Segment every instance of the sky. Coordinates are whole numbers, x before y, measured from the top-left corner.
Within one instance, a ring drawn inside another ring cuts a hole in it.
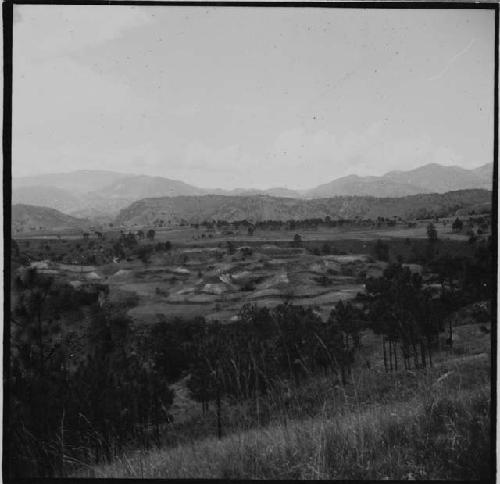
[[[13,98],[13,176],[100,169],[167,177],[205,188],[266,188],[280,186],[296,189],[310,188],[348,174],[381,175],[392,170],[407,170],[431,162],[473,168],[493,161],[494,11],[482,10],[423,10],[183,7],[14,5]]]

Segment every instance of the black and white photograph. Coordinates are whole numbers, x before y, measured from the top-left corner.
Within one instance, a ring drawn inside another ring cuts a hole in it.
[[[8,0],[3,5],[4,86],[3,147],[4,241],[3,482],[29,478],[76,478],[264,480],[434,480],[494,482],[496,472],[498,49],[498,3],[352,2],[91,2]]]

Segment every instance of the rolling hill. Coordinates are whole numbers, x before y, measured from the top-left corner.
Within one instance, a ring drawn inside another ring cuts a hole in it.
[[[306,197],[311,198],[354,195],[353,194],[361,196],[390,197],[400,197],[422,193],[429,193],[430,190],[412,185],[408,183],[393,181],[384,177],[360,177],[356,175],[349,175],[318,186],[310,191],[306,192]]]
[[[104,217],[115,217],[119,211],[134,202],[144,198],[159,197],[194,196],[212,195],[223,196],[259,197],[264,196],[279,198],[313,199],[342,196],[402,197],[428,193],[442,193],[455,190],[470,189],[492,189],[492,163],[470,170],[459,167],[430,164],[408,171],[393,171],[379,177],[372,176],[364,177],[353,175],[342,177],[308,190],[293,190],[282,187],[259,189],[236,188],[231,190],[200,188],[180,181],[158,176],[135,175],[103,171],[77,171],[69,173],[36,176],[13,179],[13,202],[54,208],[66,214],[87,218]]]
[[[38,231],[59,231],[71,229],[80,230],[85,230],[89,224],[87,221],[70,216],[62,213],[57,210],[51,208],[20,204],[16,204],[12,206],[12,213],[11,224],[13,234],[30,232],[34,233]]]
[[[75,194],[68,190],[52,186],[37,185],[33,186],[21,186],[13,189],[12,196],[12,204],[18,204],[33,205],[38,206],[52,208],[68,214],[80,209],[83,202],[82,195]]]
[[[117,198],[127,198],[137,200],[147,197],[190,195],[200,195],[206,193],[206,191],[178,180],[173,180],[162,177],[154,177],[143,175],[125,177],[105,186],[90,194],[92,195],[96,194],[101,197],[114,199]]]
[[[426,193],[444,193],[450,191],[475,188],[491,190],[493,183],[492,179],[493,169],[492,162],[475,169],[469,170],[456,166],[447,166],[431,163],[410,171],[391,171],[382,176],[359,177],[355,174],[340,178],[306,191],[304,195],[308,198],[328,197],[342,195],[361,195],[379,197],[398,197]]]
[[[435,193],[441,193],[452,190],[456,190],[472,188],[477,188],[492,189],[492,164],[485,165],[473,170],[469,170],[456,166],[445,166],[433,163],[408,171],[395,171],[387,173],[383,178],[397,183],[406,184]]]
[[[477,176],[486,183],[489,183],[491,186],[493,174],[493,165],[492,163],[488,163],[481,166],[473,170],[472,170],[476,176]]]
[[[182,221],[193,223],[216,219],[230,221],[247,219],[252,221],[301,219],[330,217],[335,218],[370,218],[399,216],[406,218],[424,217],[431,213],[440,216],[452,216],[459,210],[467,209],[486,210],[491,207],[491,191],[476,189],[449,192],[444,194],[422,194],[399,198],[349,197],[348,196],[306,200],[302,199],[264,196],[230,196],[214,195],[149,198],[138,201],[122,210],[116,220],[116,224],[127,226],[140,225],[150,225],[162,220],[164,224],[176,224]]]

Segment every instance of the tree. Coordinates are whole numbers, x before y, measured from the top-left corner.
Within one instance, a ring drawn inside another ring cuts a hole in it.
[[[457,217],[453,223],[452,224],[452,228],[453,232],[460,232],[463,228],[463,222]]]
[[[227,246],[228,254],[231,255],[235,254],[236,250],[235,244],[231,241],[227,241]]]
[[[360,337],[359,332],[361,328],[360,319],[351,303],[340,300],[331,312],[327,323],[331,329],[330,342],[333,343],[333,349],[336,360],[340,366],[342,382],[345,386],[346,382],[346,369],[349,374],[354,361],[353,357],[355,348],[359,347],[360,343]]]
[[[469,229],[471,230],[468,230],[466,235],[468,235],[468,241],[471,245],[475,244],[478,238],[476,234],[473,229]]]
[[[437,231],[434,224],[432,222],[427,225],[427,237],[429,242],[432,243],[436,242],[438,239]]]
[[[418,275],[412,275],[407,268],[403,269],[401,265],[391,265],[385,270],[382,278],[368,280],[366,286],[369,303],[369,318],[374,332],[383,335],[384,364],[387,370],[398,370],[397,349],[398,342],[401,346],[405,365],[408,366],[410,348],[414,348],[414,355],[416,359],[417,327],[415,323],[414,310],[416,306],[415,302],[421,286],[421,280]],[[388,343],[389,351],[387,356],[386,349],[386,343]]]
[[[7,431],[10,438],[9,473],[21,476],[26,475],[49,476],[61,471],[62,456],[65,448],[54,444],[60,435],[61,417],[64,413],[67,398],[62,396],[67,394],[67,350],[64,339],[60,337],[60,327],[61,313],[79,306],[75,291],[69,286],[57,284],[53,280],[30,268],[13,282],[12,287],[14,294],[11,315],[11,330],[10,377],[9,381],[10,395],[11,426]]]
[[[155,237],[156,233],[154,229],[149,229],[146,235],[149,240],[153,241]]]
[[[293,247],[301,247],[302,245],[302,238],[299,234],[295,234],[294,237],[292,244]]]
[[[375,244],[374,247],[374,254],[377,259],[383,261],[388,261],[389,259],[389,246],[385,243],[382,240],[378,239]]]
[[[143,245],[138,248],[137,253],[138,256],[141,261],[145,264],[149,263],[153,251],[153,247],[150,245]]]

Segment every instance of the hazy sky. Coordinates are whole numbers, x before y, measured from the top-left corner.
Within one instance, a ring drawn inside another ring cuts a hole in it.
[[[23,6],[14,6],[13,147],[13,176],[84,169],[102,169],[164,176],[204,187],[271,187],[308,188],[346,174],[379,175],[394,169],[409,169],[432,161],[472,168],[493,160],[494,12],[485,10],[408,10],[84,6]]]

